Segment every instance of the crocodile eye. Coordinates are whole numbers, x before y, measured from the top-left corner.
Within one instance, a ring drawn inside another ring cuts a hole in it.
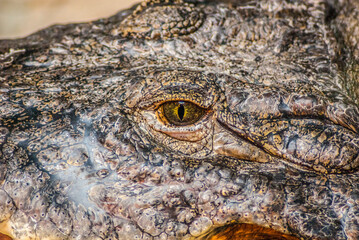
[[[193,103],[185,101],[169,101],[171,102],[166,102],[161,105],[160,107],[160,111],[162,112],[164,119],[165,120],[171,124],[179,126],[183,126],[192,124],[196,122],[201,119],[201,118],[207,111],[207,110]]]

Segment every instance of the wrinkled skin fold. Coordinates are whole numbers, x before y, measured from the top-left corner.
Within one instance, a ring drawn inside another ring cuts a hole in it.
[[[359,60],[359,1],[215,1],[149,0],[109,18],[87,23],[54,26],[22,39],[0,41],[0,239],[95,239],[232,239],[289,239],[359,239],[359,114],[358,106]]]

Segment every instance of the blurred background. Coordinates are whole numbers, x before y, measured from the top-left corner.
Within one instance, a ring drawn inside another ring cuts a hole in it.
[[[60,23],[62,24],[76,22],[84,22],[110,16],[123,9],[131,7],[134,4],[140,2],[140,0],[0,0],[0,39],[7,38],[12,38],[23,37],[48,26]]]

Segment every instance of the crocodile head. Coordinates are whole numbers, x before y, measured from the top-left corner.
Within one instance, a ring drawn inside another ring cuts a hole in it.
[[[7,235],[14,239],[359,239],[359,168],[358,55],[359,30],[357,2],[307,1],[222,1],[152,1],[145,2],[110,18],[88,23],[54,26],[22,39],[0,41],[0,194],[0,240]]]

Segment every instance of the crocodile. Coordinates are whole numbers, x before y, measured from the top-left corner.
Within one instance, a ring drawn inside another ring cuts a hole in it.
[[[213,239],[359,239],[359,2],[355,0],[274,0],[270,1],[147,0],[111,17],[90,22],[52,26],[21,39],[0,40],[0,239]]]

